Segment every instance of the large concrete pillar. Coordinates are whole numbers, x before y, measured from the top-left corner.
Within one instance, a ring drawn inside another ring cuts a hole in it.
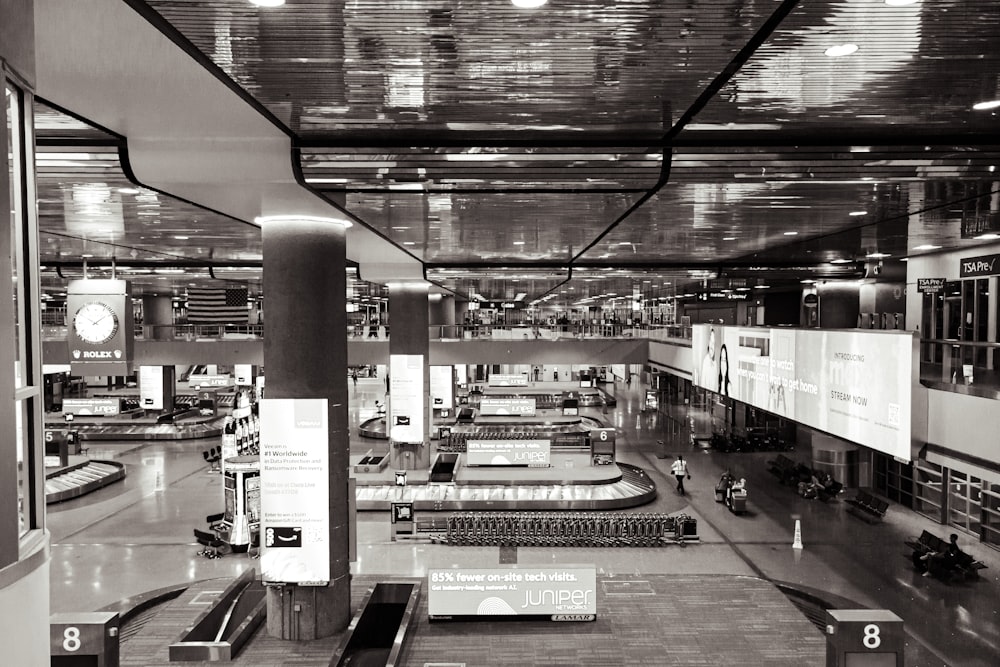
[[[145,340],[169,340],[173,338],[173,332],[170,327],[173,323],[173,307],[171,297],[160,295],[142,295],[143,332]]]
[[[390,435],[390,463],[398,469],[416,469],[429,467],[430,457],[428,445],[431,419],[429,404],[429,327],[428,284],[424,282],[389,282],[389,315],[390,387],[387,428]],[[412,396],[400,396],[392,391],[392,375],[393,357],[400,359],[401,355],[420,355],[422,359],[421,379]],[[398,407],[404,399],[411,410],[422,415],[423,430],[420,436],[421,443],[400,440],[394,437],[393,429],[394,401]]]
[[[267,593],[267,626],[270,635],[286,639],[308,640],[324,637],[346,628],[350,620],[350,588],[348,486],[349,447],[346,320],[345,226],[334,221],[286,220],[262,222],[264,291],[268,316],[263,346],[268,398],[323,398],[329,402],[329,508],[331,578],[328,587],[270,586]]]
[[[453,338],[456,334],[454,325],[456,321],[455,308],[455,301],[452,295],[433,293],[428,296],[429,323],[434,329],[432,333],[432,338]]]

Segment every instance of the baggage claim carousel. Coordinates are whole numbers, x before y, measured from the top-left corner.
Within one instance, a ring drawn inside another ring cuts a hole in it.
[[[396,486],[394,468],[388,464],[388,453],[374,454],[375,447],[365,456],[352,458],[358,510],[389,510],[392,503],[413,503],[415,510],[459,511],[464,510],[609,510],[636,507],[656,499],[656,485],[642,468],[618,462],[593,466],[588,433],[604,426],[600,421],[586,416],[563,416],[554,414],[537,420],[523,419],[511,422],[509,417],[477,417],[474,424],[451,424],[449,436],[437,438],[437,451],[430,470],[407,470],[406,486]],[[466,466],[465,441],[476,438],[497,439],[548,439],[552,443],[549,467],[499,466]],[[384,417],[378,416],[361,423],[360,435],[375,440],[386,440]]]

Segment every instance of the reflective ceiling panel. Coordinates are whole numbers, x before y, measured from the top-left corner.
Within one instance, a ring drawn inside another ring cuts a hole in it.
[[[659,134],[699,96],[706,82],[719,73],[775,9],[777,3],[736,0],[563,0],[533,11],[516,8],[507,0],[351,0],[295,1],[276,8],[258,8],[243,0],[147,0],[148,5],[302,138],[340,131],[426,129],[486,131],[526,128],[551,131],[607,128]]]
[[[767,130],[813,130],[828,128],[849,132],[864,130],[898,135],[901,131],[997,132],[997,117],[988,110],[973,110],[974,104],[1000,98],[1000,47],[1000,4],[992,0],[924,0],[901,6],[887,4],[884,0],[837,0],[826,2],[801,2],[751,59],[698,116],[692,127]]]
[[[386,194],[347,194],[347,208],[384,234],[426,262],[477,263],[485,262],[508,263],[539,261],[568,262],[638,199],[638,195],[585,194],[559,195],[514,191],[509,193],[463,194],[429,194],[397,192]]]
[[[301,150],[301,167],[307,184],[327,194],[346,192],[385,192],[395,190],[422,192],[552,191],[557,192],[644,192],[655,185],[660,175],[662,153],[631,148],[612,147],[597,149],[535,146],[527,148],[475,147],[471,148],[433,147],[384,149],[306,148]]]

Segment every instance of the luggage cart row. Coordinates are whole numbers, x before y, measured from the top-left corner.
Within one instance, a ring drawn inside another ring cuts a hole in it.
[[[460,546],[478,546],[501,545],[513,546],[648,547],[697,540],[696,520],[684,514],[673,516],[661,513],[551,512],[459,512],[447,517],[445,530],[432,538],[436,542]]]

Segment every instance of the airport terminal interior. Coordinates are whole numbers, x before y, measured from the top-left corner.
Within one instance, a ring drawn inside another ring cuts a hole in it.
[[[2,365],[15,371],[0,398],[0,663],[22,667],[205,664],[272,666],[672,665],[983,666],[1000,664],[1000,132],[1000,4],[988,0],[7,0],[0,2],[0,72],[5,88],[0,204],[12,211],[0,240]]]

